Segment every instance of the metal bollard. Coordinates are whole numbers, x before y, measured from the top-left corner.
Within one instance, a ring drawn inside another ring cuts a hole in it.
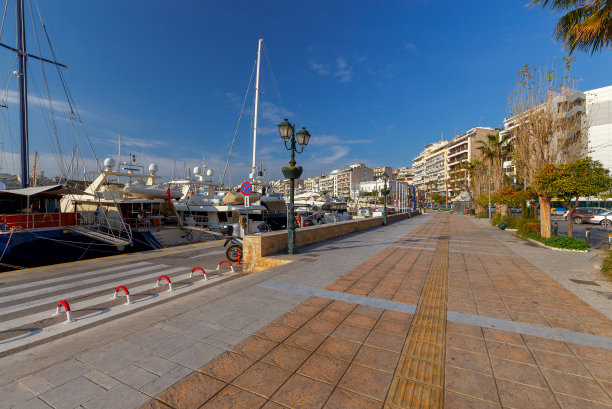
[[[553,235],[555,235],[556,236],[558,232],[558,224],[556,221],[553,226]]]
[[[585,231],[585,236],[587,247],[590,247],[590,229],[587,228]]]

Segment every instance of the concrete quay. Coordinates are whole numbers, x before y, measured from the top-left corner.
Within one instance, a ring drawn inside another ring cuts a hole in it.
[[[612,284],[597,275],[592,254],[554,252],[530,245],[467,216],[432,213],[304,247],[287,264],[248,275],[225,272],[206,286],[182,277],[196,259],[205,268],[222,258],[210,252],[220,251],[218,242],[169,257],[119,260],[117,273],[149,266],[124,266],[144,262],[158,271],[176,269],[186,291],[130,314],[101,321],[96,325],[19,350],[9,351],[0,360],[0,407],[37,408],[370,408],[612,408],[612,315],[609,307]],[[11,286],[26,285],[23,291],[56,291],[65,284],[59,277],[41,277],[44,283],[0,275],[0,298],[14,296]],[[123,306],[97,307],[100,317],[117,309]],[[38,310],[16,311],[8,314],[38,315]],[[0,345],[22,341],[5,338]],[[99,295],[84,294],[94,300]]]

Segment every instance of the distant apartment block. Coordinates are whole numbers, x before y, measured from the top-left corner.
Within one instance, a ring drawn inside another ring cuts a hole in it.
[[[427,145],[420,155],[414,158],[412,166],[413,178],[412,184],[421,191],[426,191],[432,194],[445,194],[446,190],[446,161],[448,141],[441,140]]]
[[[412,170],[409,167],[405,166],[399,168],[394,171],[393,172],[393,177],[392,179],[400,181],[408,182],[412,182],[413,176]]]
[[[374,179],[378,179],[382,177],[385,172],[391,180],[392,176],[393,170],[391,167],[387,166],[379,166],[381,167],[377,167],[373,168]]]
[[[479,147],[486,142],[488,135],[496,135],[500,130],[499,128],[485,127],[475,127],[464,133],[458,135],[447,143],[447,154],[446,177],[449,182],[447,184],[448,195],[452,198],[461,193],[460,188],[456,183],[452,183],[451,179],[459,182],[462,178],[461,172],[458,171],[463,163],[472,161],[481,157],[481,151]],[[464,177],[469,177],[466,171]]]

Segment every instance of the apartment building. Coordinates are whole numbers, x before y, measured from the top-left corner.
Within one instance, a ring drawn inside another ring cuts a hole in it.
[[[412,182],[413,176],[412,170],[409,167],[405,166],[399,168],[394,171],[393,172],[393,179],[395,180],[407,182]]]
[[[429,194],[446,194],[446,182],[447,178],[446,171],[447,151],[448,141],[443,140],[426,145],[421,154],[414,159],[412,164],[413,178],[413,183],[419,190],[429,192]]]
[[[383,174],[386,172],[390,180],[392,177],[393,170],[391,167],[387,166],[381,166],[379,167],[374,167],[373,169],[374,179],[377,179],[382,178]]]
[[[482,144],[486,142],[488,135],[495,135],[502,129],[490,127],[475,127],[466,132],[458,135],[449,142],[446,149],[447,151],[446,177],[448,182],[447,184],[448,194],[451,198],[461,193],[460,187],[453,183],[449,183],[451,178],[456,180],[461,179],[461,175],[456,173],[462,163],[468,162],[481,157],[481,152],[479,148]]]
[[[599,161],[608,169],[612,171],[612,85],[606,87],[590,90],[585,92],[586,102],[586,122],[589,127],[587,133],[587,147],[592,158]]]

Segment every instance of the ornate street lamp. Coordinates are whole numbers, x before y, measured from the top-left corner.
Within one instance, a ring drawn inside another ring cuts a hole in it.
[[[290,180],[290,202],[288,210],[288,220],[287,225],[288,235],[287,254],[293,254],[297,253],[295,225],[294,202],[295,179],[299,179],[302,173],[302,166],[296,166],[295,153],[301,154],[308,143],[310,138],[310,134],[304,127],[295,134],[295,126],[286,119],[278,125],[279,132],[287,150],[291,151],[291,159],[288,167],[282,167],[283,176]],[[296,142],[300,147],[296,147]]]
[[[383,225],[386,226],[387,224],[387,196],[389,195],[390,191],[387,186],[388,175],[385,171],[385,173],[383,173],[382,178],[384,181],[384,187],[381,191],[382,196],[383,194],[384,200],[383,221]]]

